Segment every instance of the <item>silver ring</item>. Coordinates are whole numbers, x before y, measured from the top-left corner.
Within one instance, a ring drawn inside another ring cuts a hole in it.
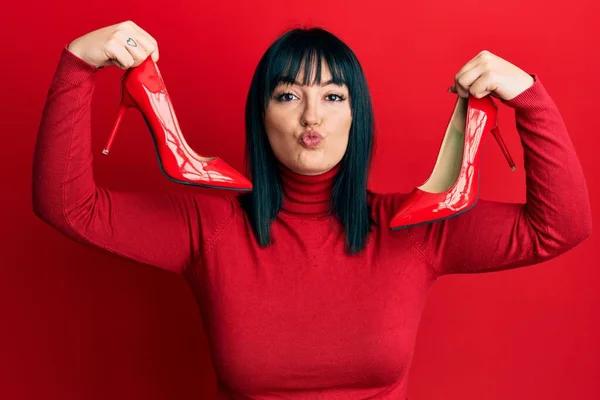
[[[133,47],[137,47],[137,44],[134,39],[130,37],[130,38],[127,39],[126,44]]]

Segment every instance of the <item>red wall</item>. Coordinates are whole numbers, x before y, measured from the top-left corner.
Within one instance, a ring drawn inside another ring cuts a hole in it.
[[[382,191],[408,191],[425,180],[432,168],[455,98],[445,91],[462,65],[484,48],[539,76],[560,108],[586,172],[594,214],[598,216],[598,93],[598,6],[595,1],[570,1],[568,7],[541,1],[459,1],[432,3],[334,1],[270,2],[229,1],[159,2],[152,4],[134,1],[74,2],[59,0],[48,3],[21,2],[3,6],[0,24],[2,39],[2,94],[0,111],[2,115],[0,279],[0,397],[7,399],[209,399],[215,395],[215,378],[199,315],[191,293],[180,276],[131,263],[69,241],[37,219],[32,212],[30,184],[32,151],[46,93],[63,45],[89,31],[131,18],[160,42],[160,67],[188,141],[200,154],[220,156],[239,169],[243,167],[244,101],[253,71],[264,50],[283,30],[301,24],[324,26],[347,42],[361,59],[371,88],[378,127],[378,144],[370,187]],[[547,263],[498,273],[446,276],[436,283],[422,320],[409,387],[412,400],[599,399],[600,395],[600,338],[598,235],[593,235],[575,249]],[[98,73],[93,114],[97,183],[121,189],[181,189],[160,174],[149,135],[139,113],[130,111],[109,158],[100,154],[118,108],[120,70],[113,67]],[[511,173],[497,146],[488,147],[482,159],[481,198],[512,202],[526,200],[522,152],[511,109],[499,104],[501,129],[519,169]]]

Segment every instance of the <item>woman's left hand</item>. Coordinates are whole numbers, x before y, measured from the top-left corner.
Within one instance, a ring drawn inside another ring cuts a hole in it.
[[[477,98],[485,97],[488,94],[499,99],[508,101],[514,98],[533,85],[534,81],[533,77],[523,70],[511,63],[497,56],[486,50],[482,50],[479,54],[464,65],[454,77],[455,84],[448,89],[449,92],[456,93],[461,97],[467,98],[469,94]]]

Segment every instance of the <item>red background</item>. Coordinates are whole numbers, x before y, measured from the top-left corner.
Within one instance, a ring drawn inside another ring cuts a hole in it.
[[[184,281],[175,274],[124,261],[68,240],[34,217],[31,204],[31,157],[45,97],[63,45],[91,30],[131,19],[159,40],[161,70],[188,142],[203,155],[219,155],[236,168],[243,169],[244,133],[244,104],[253,70],[268,45],[286,29],[300,25],[323,26],[351,45],[362,63],[373,95],[378,141],[370,187],[378,191],[408,191],[429,175],[456,98],[446,91],[458,69],[484,48],[540,78],[560,109],[586,173],[594,215],[598,216],[598,52],[598,4],[593,0],[551,5],[541,1],[474,1],[430,2],[356,1],[246,2],[173,1],[151,4],[137,1],[77,2],[58,0],[49,3],[20,1],[3,7],[0,25],[2,32],[2,112],[0,299],[0,398],[9,399],[213,399],[215,379],[196,304]],[[600,399],[600,351],[598,235],[593,235],[575,249],[543,264],[498,273],[446,276],[436,283],[422,319],[408,392],[413,400],[454,399]],[[150,138],[140,114],[129,112],[109,158],[100,154],[117,111],[121,71],[113,66],[98,73],[93,109],[95,168],[98,183],[115,188],[188,190],[166,180],[160,173]],[[482,160],[481,198],[515,202],[526,200],[522,152],[511,109],[499,104],[501,129],[519,169],[511,173],[497,146],[488,146]]]

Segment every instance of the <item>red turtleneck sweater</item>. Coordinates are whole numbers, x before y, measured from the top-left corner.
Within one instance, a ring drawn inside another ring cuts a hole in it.
[[[524,147],[527,193],[527,204],[510,204],[480,199],[474,209],[452,219],[391,232],[386,225],[405,194],[368,194],[376,223],[365,250],[355,257],[344,253],[344,233],[337,220],[326,217],[332,181],[337,169],[319,176],[301,176],[283,168],[285,205],[271,227],[275,243],[267,248],[259,248],[237,198],[186,193],[142,194],[117,192],[96,185],[93,180],[91,142],[91,103],[97,70],[64,48],[48,94],[35,151],[33,182],[33,197],[35,214],[64,234],[136,261],[182,274],[198,301],[219,385],[219,399],[400,399],[406,396],[407,380],[420,316],[433,283],[443,274],[494,271],[538,263],[556,256],[578,244],[591,233],[591,212],[583,172],[558,109],[534,73],[535,85],[505,104],[515,109],[517,127]]]

